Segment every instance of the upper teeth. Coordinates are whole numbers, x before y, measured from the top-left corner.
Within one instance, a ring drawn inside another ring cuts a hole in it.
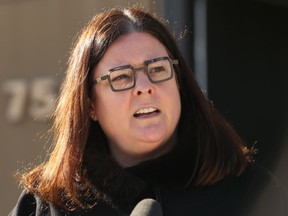
[[[142,108],[144,109],[140,109],[140,110],[136,112],[136,114],[140,114],[153,112],[157,110],[154,108]]]

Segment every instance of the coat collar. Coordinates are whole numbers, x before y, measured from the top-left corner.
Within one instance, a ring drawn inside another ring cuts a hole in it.
[[[156,188],[162,192],[167,192],[167,191],[183,189],[188,183],[194,171],[194,159],[191,145],[177,143],[173,149],[168,153],[155,159],[144,162],[132,167],[126,168],[120,167],[110,156],[98,154],[93,160],[93,166],[88,166],[87,172],[90,183],[91,181],[96,198],[96,200],[103,201],[117,207],[130,206],[134,206],[142,199],[150,197],[151,198],[155,198],[154,188]]]

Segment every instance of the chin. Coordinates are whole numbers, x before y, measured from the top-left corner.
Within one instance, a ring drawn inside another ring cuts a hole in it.
[[[164,154],[168,152],[171,148],[168,144],[169,143],[162,144],[164,143],[160,143],[158,144],[154,144],[154,146],[150,146],[152,147],[146,149],[142,151],[142,155],[143,153],[146,154],[148,156],[150,155],[151,158],[154,158]]]

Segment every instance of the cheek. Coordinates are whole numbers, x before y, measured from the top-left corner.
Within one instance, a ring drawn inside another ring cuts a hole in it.
[[[179,90],[175,80],[175,84],[174,82],[172,87],[171,85],[170,91],[166,91],[169,93],[167,94],[166,95],[166,101],[169,101],[169,104],[166,106],[170,108],[170,112],[172,116],[174,122],[175,120],[177,123],[180,117],[181,111],[181,103]]]
[[[181,104],[180,99],[180,89],[176,79],[172,80],[171,81],[171,82],[167,88],[165,92],[166,92],[166,96],[167,100],[168,100],[176,106]]]
[[[110,106],[109,103],[110,100],[108,100],[107,96],[108,95],[104,93],[106,92],[101,91],[101,88],[96,89],[94,100],[95,111],[97,116],[98,120],[101,120],[103,118],[105,111]]]
[[[119,113],[122,113],[129,108],[125,107],[127,103],[125,97],[121,96],[121,93],[108,92],[104,93],[99,91],[95,98],[95,101],[96,113],[98,116],[99,121],[109,119],[112,123],[113,119],[119,119],[123,115],[119,115]]]

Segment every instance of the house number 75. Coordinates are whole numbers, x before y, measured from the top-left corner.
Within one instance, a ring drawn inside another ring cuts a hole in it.
[[[47,77],[41,78],[35,78],[30,81],[23,79],[8,80],[2,84],[2,90],[7,97],[6,103],[6,110],[5,114],[6,118],[9,122],[18,122],[22,120],[26,115],[33,119],[40,120],[44,120],[51,115],[54,109],[55,105],[56,98],[58,93],[58,84],[54,79]]]

